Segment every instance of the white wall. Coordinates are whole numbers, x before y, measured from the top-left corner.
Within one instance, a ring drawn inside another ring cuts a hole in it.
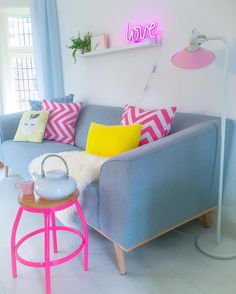
[[[172,54],[186,46],[192,28],[196,27],[204,34],[219,34],[225,36],[230,42],[230,82],[228,115],[232,118],[236,119],[236,19],[235,15],[236,9],[236,0],[144,0],[121,0],[117,1],[105,0],[66,0],[57,0],[61,36],[62,54],[64,71],[65,87],[67,93],[74,92],[78,98],[87,97],[90,103],[114,105],[122,105],[135,102],[139,99],[153,64],[158,63],[158,71],[154,79],[152,88],[147,98],[142,105],[150,108],[150,106],[159,107],[165,105],[177,105],[179,111],[196,112],[219,114],[221,110],[222,92],[222,80],[223,56],[222,45],[216,41],[206,46],[216,50],[217,61],[206,69],[193,71],[185,71],[175,68],[170,61]],[[102,56],[79,60],[77,64],[73,63],[70,50],[65,47],[69,42],[70,37],[79,31],[83,33],[89,31],[95,34],[104,32],[109,34],[111,46],[119,45],[123,42],[125,25],[128,20],[135,24],[148,22],[154,20],[158,20],[163,31],[163,42],[161,48],[145,49]],[[236,155],[234,150],[231,156],[230,172],[227,180],[225,200],[225,214],[236,221],[236,185],[234,184],[236,175]],[[235,151],[236,142],[235,138],[233,147]]]
[[[31,0],[0,0],[0,8],[19,7],[28,7],[29,5],[29,1]]]

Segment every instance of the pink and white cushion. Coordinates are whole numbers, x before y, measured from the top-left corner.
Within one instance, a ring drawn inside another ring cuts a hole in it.
[[[174,116],[176,112],[177,107],[169,107],[165,109],[153,110],[146,110],[130,105],[126,105],[123,112],[122,118],[121,125],[142,124],[141,138],[140,139],[139,146],[150,143],[168,135],[170,131]]]
[[[74,103],[62,103],[54,102],[46,100],[43,100],[41,110],[50,110],[50,115],[47,124],[44,136],[44,139],[58,141],[63,143],[68,144],[74,145],[75,139],[75,130],[76,122],[82,107],[82,102]]]

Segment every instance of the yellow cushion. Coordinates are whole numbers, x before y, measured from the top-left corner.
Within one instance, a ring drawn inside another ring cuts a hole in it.
[[[139,146],[139,142],[141,133],[142,125],[138,124],[127,126],[108,126],[99,124],[92,122],[89,130],[86,148],[86,152],[103,156],[108,156],[106,157],[114,156],[127,151],[135,148]]]
[[[26,111],[24,112],[19,124],[17,131],[14,138],[14,141],[25,141],[30,142],[41,143],[43,139],[44,134],[48,119],[50,113],[50,109],[45,111]]]

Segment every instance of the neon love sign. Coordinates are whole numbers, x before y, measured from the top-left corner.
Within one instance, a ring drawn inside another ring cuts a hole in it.
[[[131,26],[130,23],[127,23],[126,26],[126,42],[129,43],[139,43],[143,41],[143,40],[154,39],[158,40],[160,33],[159,26],[157,22],[152,22],[152,23],[144,25]]]

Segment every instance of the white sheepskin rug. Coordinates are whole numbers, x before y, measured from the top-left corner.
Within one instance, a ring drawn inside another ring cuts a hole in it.
[[[109,158],[86,153],[85,151],[71,151],[69,152],[61,152],[56,154],[64,158],[68,166],[70,176],[74,177],[77,182],[77,186],[81,194],[86,187],[93,182],[98,180],[101,168],[104,162],[108,160]],[[55,157],[51,157],[45,161],[44,167],[45,173],[49,170],[56,169],[61,169],[65,170],[64,163],[59,159]],[[72,207],[68,209],[58,212],[57,211],[57,216],[61,222],[67,225],[71,225],[72,220],[75,209]],[[29,173],[37,172],[39,175],[41,172],[41,164],[43,160],[49,154],[45,154],[36,158],[30,163],[29,168]]]

